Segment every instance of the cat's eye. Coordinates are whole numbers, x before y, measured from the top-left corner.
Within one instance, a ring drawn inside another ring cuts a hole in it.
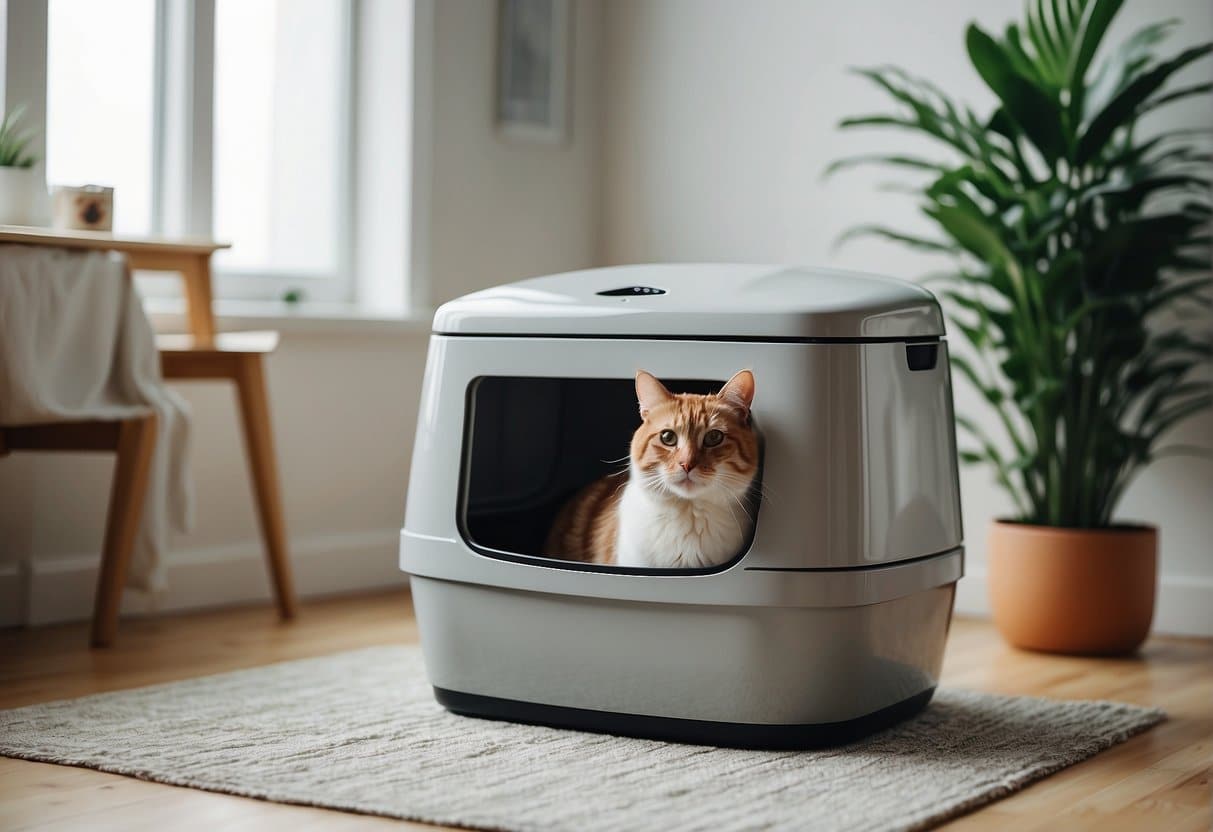
[[[677,435],[673,430],[665,429],[659,434],[659,438],[663,445],[674,447],[677,443]]]
[[[713,429],[706,432],[703,437],[703,447],[714,447],[720,445],[724,438],[723,432],[717,429]]]

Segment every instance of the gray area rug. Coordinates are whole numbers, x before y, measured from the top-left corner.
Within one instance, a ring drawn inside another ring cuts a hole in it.
[[[0,711],[0,755],[83,766],[160,782],[284,802],[485,829],[515,830],[770,829],[898,830],[926,828],[1017,790],[1024,785],[1092,755],[1163,720],[1162,712],[1124,704],[1000,696],[944,689],[920,717],[848,747],[808,752],[758,752],[699,747],[470,719],[446,713],[432,698],[417,647],[379,647],[151,687]]]

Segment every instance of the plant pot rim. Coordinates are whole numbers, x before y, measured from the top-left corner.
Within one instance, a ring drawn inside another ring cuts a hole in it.
[[[1081,535],[1112,535],[1117,536],[1140,535],[1153,535],[1157,533],[1157,526],[1144,523],[1120,523],[1102,527],[1072,527],[1035,524],[1018,521],[1008,518],[996,518],[991,521],[991,525],[1037,534]]]

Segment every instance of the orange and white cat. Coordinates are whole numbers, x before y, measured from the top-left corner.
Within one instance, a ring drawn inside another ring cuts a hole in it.
[[[749,416],[755,389],[753,373],[744,369],[732,377],[716,395],[672,394],[655,376],[640,370],[635,379],[642,423],[632,437],[628,480],[621,486],[617,477],[603,477],[583,489],[560,510],[548,537],[544,552],[553,557],[617,566],[659,568],[701,568],[719,565],[738,555],[753,529],[749,492],[758,469],[760,447]]]

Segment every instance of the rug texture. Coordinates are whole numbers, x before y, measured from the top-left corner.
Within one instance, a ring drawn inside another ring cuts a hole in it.
[[[1110,702],[1064,701],[942,690],[922,716],[855,744],[825,751],[765,752],[709,748],[471,719],[448,714],[434,702],[417,647],[380,647],[163,685],[0,711],[0,755],[81,766],[167,783],[285,802],[493,830],[680,830],[767,829],[896,830],[924,828],[984,804],[1138,733],[1164,719],[1160,711]]]

